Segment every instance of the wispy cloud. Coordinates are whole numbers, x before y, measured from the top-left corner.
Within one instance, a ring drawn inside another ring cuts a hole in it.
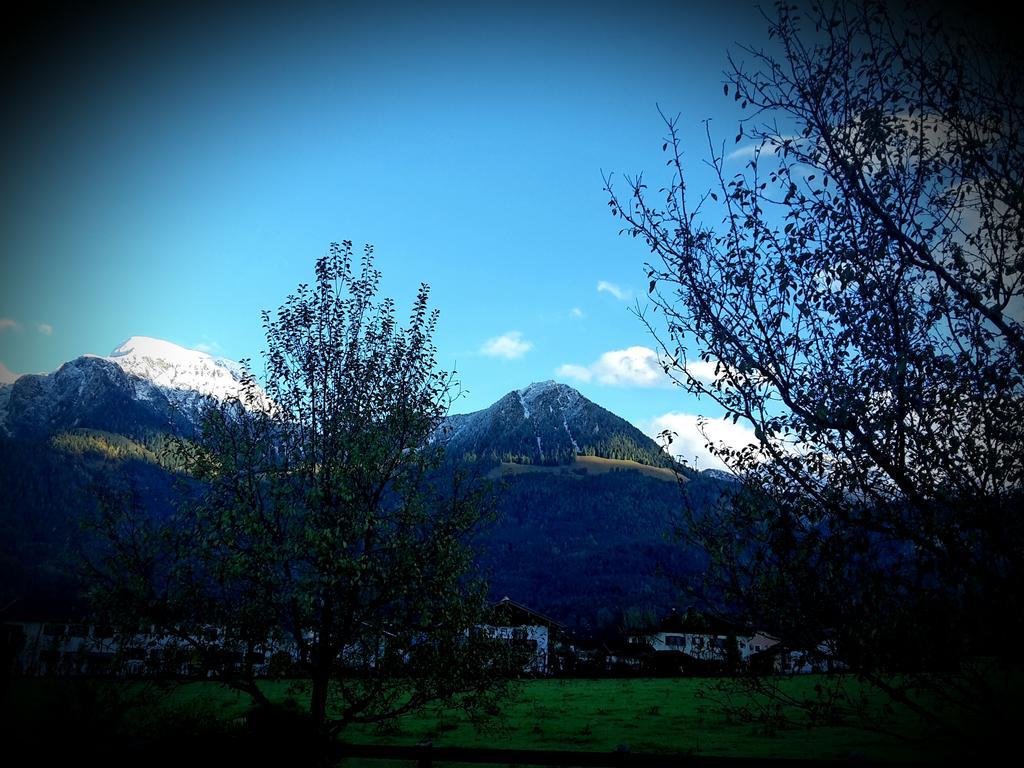
[[[14,382],[19,376],[8,369],[4,363],[0,361],[0,384],[9,384]]]
[[[640,426],[648,435],[657,440],[660,433],[666,430],[674,433],[669,450],[671,454],[688,461],[691,465],[701,469],[711,468],[726,469],[725,464],[711,453],[707,446],[708,441],[717,446],[721,444],[731,448],[738,449],[758,442],[752,429],[742,424],[734,424],[732,420],[712,419],[689,413],[671,411],[656,417]]]
[[[196,350],[210,354],[220,354],[223,350],[222,346],[215,340],[207,339],[203,339],[205,340],[193,346]]]
[[[627,288],[623,288],[616,284],[601,279],[597,284],[597,292],[608,292],[617,299],[621,301],[628,301],[632,296],[632,291]]]
[[[47,323],[40,323],[37,327],[38,332],[44,335],[48,336],[52,336],[54,332],[53,326]]]
[[[11,330],[16,330],[20,328],[20,323],[13,319],[9,318],[0,318],[0,333],[2,333]]]
[[[499,336],[488,339],[480,348],[480,352],[487,356],[508,359],[519,359],[533,347],[532,343],[524,339],[520,331],[509,331]]]
[[[769,136],[763,143],[751,143],[740,147],[727,154],[724,159],[729,162],[742,159],[751,160],[758,154],[765,157],[776,155],[781,149],[783,142],[788,141],[796,142],[802,140],[803,137],[796,135]]]
[[[556,369],[556,376],[586,382],[594,381],[604,385],[626,387],[640,387],[647,388],[672,386],[672,380],[665,374],[657,353],[652,349],[641,346],[634,346],[624,349],[605,352],[594,362],[589,365],[565,364]]]
[[[571,317],[576,318],[582,318],[585,316],[583,311],[578,307],[573,307],[570,311]]]
[[[743,159],[753,159],[759,144],[750,144],[738,148],[728,153],[725,157],[725,161],[733,161]],[[774,156],[774,150],[765,152]]]

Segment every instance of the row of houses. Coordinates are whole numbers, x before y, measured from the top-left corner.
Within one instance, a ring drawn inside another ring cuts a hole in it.
[[[116,635],[111,627],[78,623],[11,622],[3,625],[0,639],[7,658],[7,669],[18,676],[130,676],[163,675],[174,677],[189,677],[199,675],[199,670],[210,666],[209,652],[201,663],[197,652],[179,638],[159,633],[152,629],[131,635]],[[284,645],[269,643],[247,649],[216,645],[215,631],[211,629],[211,635],[204,647],[217,649],[216,664],[237,669],[248,667],[257,676],[273,676],[274,668],[285,670],[294,663],[294,656]]]
[[[243,670],[256,676],[285,676],[295,668],[299,656],[293,642],[269,641],[244,647],[218,637],[218,629],[211,626],[201,643],[192,644],[186,639],[163,634],[152,628],[129,635],[117,635],[111,627],[81,623],[33,622],[8,622],[0,630],[3,668],[17,676],[120,676],[163,675],[187,677],[220,667],[236,671]],[[524,674],[545,676],[555,673],[561,666],[557,656],[565,637],[564,627],[556,621],[506,598],[491,606],[487,622],[475,628],[473,633],[504,641],[522,652]],[[339,660],[350,667],[373,666],[380,650],[354,646],[342,650]]]
[[[795,647],[766,632],[737,627],[723,620],[692,612],[681,614],[674,611],[654,629],[630,633],[623,642],[607,650],[606,667],[610,672],[616,668],[648,674],[695,675],[716,675],[749,672],[764,674],[802,674],[835,671],[841,668],[829,639]]]
[[[828,671],[839,668],[827,641],[810,648],[792,648],[767,633],[740,630],[721,621],[692,614],[669,614],[654,630],[629,633],[620,643],[592,645],[571,641],[562,624],[507,597],[491,606],[488,622],[477,627],[474,632],[507,642],[523,653],[523,674],[542,676],[565,674],[645,674],[690,675],[729,674],[747,670],[786,674]],[[117,637],[111,628],[97,625],[29,622],[4,623],[0,637],[5,656],[5,667],[16,675],[116,675],[127,676],[159,674],[186,677],[211,669],[209,655],[199,660],[196,651],[180,640],[153,631]],[[243,648],[216,642],[216,629],[210,628],[212,645],[217,651],[216,664],[258,676],[284,676],[294,669],[298,654],[290,644],[268,642]],[[358,647],[342,651],[341,660],[351,666],[372,665],[374,655]]]

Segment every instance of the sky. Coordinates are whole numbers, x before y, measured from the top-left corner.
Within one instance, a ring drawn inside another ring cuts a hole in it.
[[[720,420],[720,410],[671,386],[656,364],[655,341],[631,310],[646,305],[645,245],[620,234],[621,222],[610,216],[601,176],[645,173],[652,186],[667,180],[660,112],[678,114],[692,183],[707,184],[705,121],[731,151],[740,111],[722,91],[727,54],[740,44],[767,45],[764,20],[754,3],[372,3],[226,9],[207,4],[152,11],[139,6],[44,13],[6,31],[0,139],[0,378],[50,370],[83,353],[107,354],[131,335],[152,336],[233,359],[258,359],[264,344],[259,312],[277,308],[300,283],[312,281],[314,261],[336,240],[374,244],[384,292],[408,308],[420,282],[427,282],[441,317],[436,339],[441,366],[456,369],[466,393],[454,410],[474,411],[533,381],[557,379],[651,433],[673,426],[682,433],[674,448],[690,459],[703,450],[696,419],[706,415],[724,440],[741,443],[749,434]]]

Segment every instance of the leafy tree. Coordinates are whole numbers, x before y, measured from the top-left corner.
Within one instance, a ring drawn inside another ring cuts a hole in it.
[[[247,376],[243,397],[208,408],[198,440],[176,443],[188,482],[176,512],[166,525],[134,515],[117,498],[104,506],[100,522],[107,548],[94,564],[99,581],[94,596],[99,610],[127,627],[127,643],[141,644],[147,636],[165,660],[185,661],[268,704],[254,678],[271,658],[277,670],[291,655],[295,670],[311,680],[310,714],[317,725],[332,734],[352,723],[382,722],[433,701],[454,699],[477,715],[501,696],[518,661],[499,644],[469,631],[481,621],[486,586],[472,574],[468,538],[491,516],[493,505],[486,489],[456,472],[438,473],[442,455],[432,439],[457,391],[452,373],[438,370],[432,338],[438,314],[428,309],[428,287],[421,285],[405,328],[399,325],[393,300],[377,298],[380,276],[368,246],[357,270],[347,241],[316,262],[316,283],[299,287],[275,314],[262,315],[267,340],[265,389]],[[141,635],[139,627],[156,626],[153,635]],[[158,638],[174,637],[173,648]]]
[[[640,178],[628,179],[629,195],[621,197],[606,178],[612,212],[654,255],[648,266],[654,313],[641,316],[661,343],[666,371],[689,391],[716,402],[730,419],[751,425],[755,443],[742,450],[710,446],[744,481],[729,503],[689,521],[689,532],[716,556],[713,574],[734,617],[768,628],[793,648],[813,648],[827,637],[840,662],[947,732],[978,742],[1007,727],[1015,707],[1004,707],[1019,677],[1017,649],[1005,641],[1022,630],[1024,435],[1024,326],[1021,322],[1024,262],[1024,91],[1019,50],[986,29],[956,29],[940,14],[917,5],[899,10],[868,0],[856,4],[815,2],[803,10],[781,2],[768,28],[773,49],[746,48],[730,62],[723,91],[748,113],[735,140],[753,142],[752,156],[742,166],[708,135],[709,163],[717,182],[697,195],[688,187],[677,118],[666,118],[670,181],[657,195]],[[965,725],[966,713],[991,727]]]

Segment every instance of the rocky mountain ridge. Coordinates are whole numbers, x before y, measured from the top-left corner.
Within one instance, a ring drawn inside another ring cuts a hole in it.
[[[579,454],[615,459],[626,459],[653,466],[670,466],[672,462],[656,442],[630,423],[592,402],[572,387],[552,381],[544,381],[510,392],[486,409],[467,414],[452,415],[442,426],[437,437],[454,457],[471,456],[485,461],[548,465],[567,465]]]
[[[197,428],[204,405],[210,401],[243,396],[244,369],[240,364],[196,350],[189,350],[167,341],[134,335],[105,356],[84,355],[67,362],[51,374],[27,374],[0,388],[0,429],[10,436],[42,436],[70,429],[89,428],[134,435],[153,430],[187,434]],[[257,391],[259,402],[268,403],[262,391]]]

